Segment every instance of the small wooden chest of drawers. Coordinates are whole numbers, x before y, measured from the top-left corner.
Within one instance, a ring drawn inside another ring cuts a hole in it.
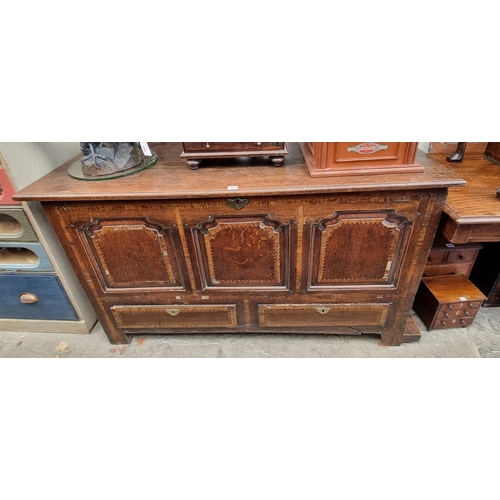
[[[416,295],[413,308],[425,325],[428,330],[464,327],[469,326],[473,321],[478,310],[486,298],[465,276],[440,276],[423,278]]]
[[[271,163],[275,166],[283,166],[288,151],[284,142],[184,142],[181,157],[185,159],[190,168],[194,170],[198,169],[202,160],[213,158],[219,159],[223,158],[250,157],[255,157],[268,156]]]
[[[471,243],[455,245],[451,243],[443,236],[438,234],[435,239],[432,247],[430,251],[424,271],[423,277],[458,275],[469,277],[478,254],[482,247],[481,243]]]

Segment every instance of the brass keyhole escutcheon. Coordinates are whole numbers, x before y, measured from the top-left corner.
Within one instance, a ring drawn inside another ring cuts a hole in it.
[[[248,199],[236,198],[234,199],[229,199],[227,200],[227,204],[231,207],[235,208],[236,210],[240,210],[248,204]]]
[[[324,307],[318,307],[320,308],[316,308],[316,311],[321,314],[323,315],[328,313],[332,309]]]
[[[173,316],[177,316],[181,311],[178,309],[167,309],[166,311],[169,315]]]

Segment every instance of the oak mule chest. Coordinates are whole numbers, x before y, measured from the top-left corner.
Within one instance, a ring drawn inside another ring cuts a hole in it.
[[[448,169],[430,160],[423,173],[413,173],[349,177],[311,178],[297,143],[287,143],[288,156],[284,167],[276,169],[264,159],[242,169],[237,158],[194,172],[186,168],[181,143],[154,143],[159,160],[155,166],[132,176],[101,182],[86,182],[70,178],[66,172],[69,162],[17,194],[19,199],[41,202],[90,299],[111,343],[129,343],[134,333],[293,333],[358,335],[365,333],[381,335],[384,346],[420,339],[420,332],[409,315],[444,204],[449,186],[465,184]]]

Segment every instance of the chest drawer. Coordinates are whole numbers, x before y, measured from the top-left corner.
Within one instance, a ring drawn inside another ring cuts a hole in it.
[[[476,248],[456,248],[449,250],[448,255],[446,261],[448,263],[454,263],[467,262],[474,263],[475,260],[479,251],[480,247]]]
[[[439,311],[456,311],[473,310],[477,310],[482,304],[482,300],[476,300],[474,301],[465,301],[457,302],[445,303],[440,306]]]
[[[110,307],[112,314],[119,328],[128,329],[145,329],[192,328],[211,327],[220,328],[237,326],[236,305],[126,305],[122,306],[118,305]]]
[[[21,319],[62,320],[74,320],[78,319],[56,275],[28,274],[2,274],[0,278],[0,317],[4,318]]]
[[[448,319],[461,318],[471,318],[475,317],[476,313],[477,313],[478,309],[455,309],[451,310],[443,310],[439,311],[437,315],[437,319],[444,320]]]
[[[439,248],[432,248],[429,253],[429,255],[427,259],[427,264],[437,265],[442,263],[445,262],[446,258],[448,252],[447,249]]]
[[[37,236],[23,209],[19,208],[2,208],[0,205],[0,242],[5,241],[26,241],[24,242],[38,241]]]
[[[442,234],[438,233],[428,256],[424,272],[424,276],[434,276],[459,274],[468,277],[471,271],[478,254],[483,245],[476,243],[470,243],[462,245],[451,244]]]
[[[258,306],[259,323],[260,327],[304,327],[347,326],[364,325],[362,326],[383,326],[386,320],[390,304],[311,304],[307,305],[291,304],[262,304]]]
[[[434,323],[431,329],[433,330],[436,329],[457,328],[470,326],[473,322],[474,318],[470,317],[471,318],[455,318],[437,319]]]
[[[452,264],[448,264],[426,265],[424,270],[423,277],[442,276],[461,275],[467,277],[469,277],[472,269],[473,263],[456,263]]]
[[[40,243],[20,242],[12,242],[0,241],[0,271],[21,272],[50,272],[54,271],[49,259],[44,248]]]

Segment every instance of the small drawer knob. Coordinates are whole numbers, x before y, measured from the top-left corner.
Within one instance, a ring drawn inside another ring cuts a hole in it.
[[[37,302],[40,300],[38,296],[32,293],[23,293],[19,295],[19,299],[21,303],[26,304],[32,304]]]
[[[462,255],[459,255],[458,259],[462,261],[466,258]]]

